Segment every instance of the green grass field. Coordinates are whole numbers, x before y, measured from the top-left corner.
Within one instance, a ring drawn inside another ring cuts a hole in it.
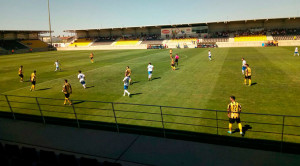
[[[58,112],[72,112],[72,106],[63,106],[64,95],[61,91],[64,79],[68,79],[73,89],[72,100],[96,100],[100,101],[134,103],[197,108],[225,111],[231,95],[236,96],[237,101],[241,104],[243,112],[300,116],[299,110],[300,106],[299,98],[300,88],[300,57],[293,57],[294,47],[275,47],[273,48],[216,48],[212,50],[213,61],[208,61],[208,49],[178,49],[172,51],[175,56],[176,52],[180,55],[179,66],[176,71],[172,71],[170,65],[169,50],[123,50],[93,51],[95,55],[95,64],[91,63],[89,59],[89,51],[68,51],[46,52],[0,56],[1,67],[0,94],[53,98],[62,99],[53,101],[45,99],[38,99],[45,116],[55,116],[69,118],[74,118],[72,114],[62,114]],[[240,119],[253,128],[249,130],[281,132],[281,126],[257,124],[251,122],[282,123],[282,118],[278,117],[247,115],[242,115]],[[111,105],[92,102],[76,102],[75,106],[78,113],[112,116],[112,111],[85,109],[84,107],[107,109],[111,109]],[[181,109],[164,108],[163,113],[170,114],[204,117],[215,117],[215,112]],[[211,120],[170,116],[165,116],[164,121],[214,126],[216,122]],[[37,69],[37,80],[36,91],[30,92],[30,82],[19,82],[18,69],[20,65],[24,66],[25,81],[29,80],[30,73]],[[216,129],[195,126],[179,125],[167,123],[165,128],[210,133],[216,133]],[[243,84],[243,76],[241,71],[242,57],[244,57],[251,68],[253,73],[252,80],[253,86],[249,87]],[[129,87],[129,92],[136,95],[123,97],[123,85],[124,71],[128,64],[132,70],[132,79],[134,84]],[[36,104],[26,104],[22,101],[36,103],[35,99],[15,97],[8,97],[11,101],[12,107],[31,108],[37,109]],[[130,106],[118,104],[115,109],[156,113],[160,113],[159,107]],[[155,114],[133,113],[116,111],[118,117],[138,118],[160,120],[160,116]],[[275,140],[280,140],[281,135],[255,132],[247,132],[245,137]],[[161,123],[157,122],[138,121],[130,119],[123,119],[119,118],[118,123],[150,126],[155,127],[161,127]],[[110,122],[114,122],[114,118],[83,115],[79,115],[80,119]],[[77,78],[78,70],[82,70],[86,77],[87,89],[83,89]],[[150,61],[154,66],[153,81],[147,81],[147,66]],[[39,111],[27,109],[13,108],[15,112],[39,115]],[[285,124],[300,126],[300,118],[285,118]],[[300,135],[299,128],[288,126],[284,129],[285,133]],[[300,136],[285,136],[284,141],[300,143]],[[62,72],[54,72],[55,68],[54,63],[57,58],[61,62]],[[9,111],[6,102],[2,101],[0,107],[1,111]],[[228,121],[219,121],[219,126],[227,128]],[[228,119],[226,114],[218,113],[218,118]],[[227,135],[227,129],[221,129],[218,134]],[[233,136],[240,136],[236,132]],[[5,96],[0,96],[3,101]]]

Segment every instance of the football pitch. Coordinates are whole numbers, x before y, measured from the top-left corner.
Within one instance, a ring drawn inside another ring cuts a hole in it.
[[[49,116],[68,118],[74,118],[72,114],[61,114],[60,112],[72,112],[72,106],[63,106],[64,95],[61,90],[66,78],[72,86],[73,92],[70,99],[83,101],[75,101],[76,112],[83,114],[78,116],[79,119],[108,122],[114,122],[113,118],[108,117],[90,116],[94,115],[113,115],[112,111],[104,111],[112,106],[106,103],[88,102],[95,101],[146,104],[152,105],[173,106],[226,111],[230,96],[234,95],[236,99],[242,106],[242,112],[252,113],[286,115],[300,116],[299,110],[300,106],[299,98],[300,88],[300,57],[293,57],[294,47],[272,47],[268,48],[217,48],[211,49],[213,61],[208,61],[208,49],[173,49],[173,55],[179,54],[179,65],[176,70],[172,71],[170,64],[169,50],[105,50],[93,51],[96,63],[91,63],[89,57],[90,51],[67,51],[45,52],[9,55],[0,56],[1,67],[0,94],[62,99],[61,100],[39,99],[41,109],[45,110],[44,115]],[[274,140],[281,140],[281,134],[268,134],[268,132],[281,132],[283,126],[277,125],[254,124],[250,122],[271,123],[278,124],[282,123],[282,117],[241,114],[242,126],[248,125],[252,127],[248,130],[264,131],[267,133],[247,132],[244,137]],[[160,121],[160,115],[131,112],[116,111],[117,116],[128,117],[128,119],[118,119],[119,123],[158,127],[162,124],[154,121],[138,121],[129,118],[136,118],[156,120]],[[35,98],[30,98],[9,96],[10,100],[17,102],[11,102],[14,112],[39,115],[39,111],[29,109],[36,108],[36,104],[28,104],[24,102],[35,103]],[[163,113],[187,116],[208,117],[216,117],[215,112],[195,110],[168,108],[164,108]],[[172,116],[165,117],[164,121],[188,123],[200,125],[215,125],[215,120]],[[192,126],[168,123],[164,127],[171,129],[210,133],[215,134],[215,129],[198,126]],[[159,107],[151,107],[119,104],[115,106],[115,110],[136,111],[154,113],[160,113]],[[123,79],[126,66],[130,66],[132,73],[131,77],[133,82],[128,91],[133,94],[131,98],[123,95]],[[252,70],[252,86],[244,86],[244,77],[241,70],[242,66],[241,57],[244,57]],[[33,70],[37,70],[37,78],[36,91],[30,92],[30,86],[29,77]],[[78,69],[85,73],[87,89],[83,89],[77,78]],[[300,126],[300,118],[288,117],[284,124]],[[219,121],[219,127],[225,128],[219,131],[219,135],[227,135],[228,121]],[[285,128],[285,133],[300,135],[299,128],[291,126]],[[154,67],[152,81],[148,81],[147,65],[150,61]],[[300,136],[285,136],[284,141],[300,143]],[[18,69],[21,64],[23,67],[25,82],[19,82]],[[54,72],[55,68],[54,63],[56,59],[60,61],[62,71]],[[9,111],[6,101],[1,101],[0,106],[1,111]],[[218,118],[227,120],[227,114],[218,113]],[[232,136],[240,136],[238,132]],[[0,96],[0,99],[5,100],[4,96]],[[100,107],[103,111],[95,110]],[[235,123],[233,128],[238,128]]]

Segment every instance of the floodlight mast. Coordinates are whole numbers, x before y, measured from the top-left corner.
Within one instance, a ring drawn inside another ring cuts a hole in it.
[[[49,23],[49,27],[50,39],[51,47],[52,45],[52,38],[51,25],[50,12],[50,7],[49,0],[48,1],[48,11]]]

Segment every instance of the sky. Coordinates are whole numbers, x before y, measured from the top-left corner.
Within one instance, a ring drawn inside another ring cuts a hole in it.
[[[300,0],[50,0],[51,24],[55,35],[68,35],[68,33],[63,33],[64,30],[77,29],[112,28],[117,27],[145,26],[150,25],[180,24],[187,23],[198,23],[220,21],[225,21],[267,18],[296,17],[300,17]],[[48,0],[0,0],[0,30],[49,30],[48,17]]]

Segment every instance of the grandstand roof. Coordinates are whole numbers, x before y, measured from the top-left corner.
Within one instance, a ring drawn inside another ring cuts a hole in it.
[[[51,31],[43,30],[0,30],[0,32],[5,33],[38,33],[41,34],[48,33]],[[52,30],[51,32],[53,32]]]
[[[224,21],[211,22],[197,23],[179,24],[162,25],[144,26],[126,27],[108,28],[87,29],[81,29],[65,30],[64,32],[76,33],[76,31],[89,31],[106,30],[111,30],[122,29],[139,28],[164,28],[181,27],[197,26],[201,26],[211,24],[225,23],[226,24],[230,22],[230,23],[247,22],[263,21],[274,20],[278,20],[295,19],[300,19],[300,17],[288,17],[284,18],[276,18],[254,19],[244,20],[240,20],[228,21],[230,20]]]

